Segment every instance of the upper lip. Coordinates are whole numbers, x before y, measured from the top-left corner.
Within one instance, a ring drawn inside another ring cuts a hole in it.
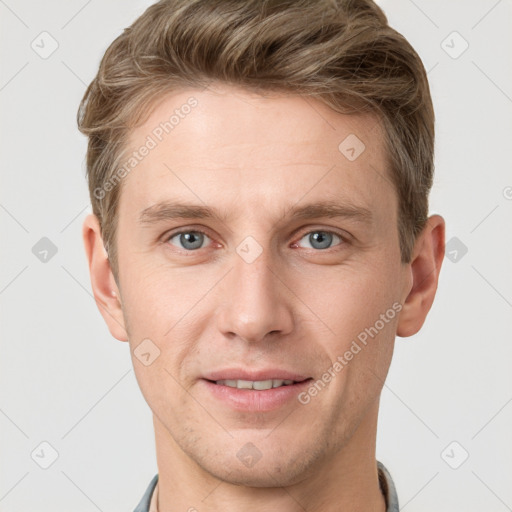
[[[277,380],[292,380],[298,382],[308,379],[309,377],[295,372],[282,369],[270,369],[254,370],[235,368],[229,368],[210,372],[203,375],[204,379],[212,381],[227,380],[241,380],[254,381]]]

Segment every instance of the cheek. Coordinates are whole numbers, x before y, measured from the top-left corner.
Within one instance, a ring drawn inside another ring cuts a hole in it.
[[[187,357],[196,356],[198,352],[198,345],[204,324],[197,319],[202,307],[200,300],[211,287],[211,278],[193,278],[190,272],[169,269],[166,265],[149,265],[142,261],[134,262],[123,267],[124,275],[129,276],[124,283],[122,294],[124,318],[127,326],[134,367],[141,387],[155,390],[162,386],[174,393],[178,381],[182,382],[183,363]],[[138,358],[140,353],[149,353],[146,359],[154,359],[150,366],[144,366]]]
[[[178,318],[185,316],[201,292],[201,280],[196,278],[192,283],[186,272],[181,272],[175,269],[170,269],[164,263],[156,264],[148,258],[138,258],[131,261],[126,261],[120,272],[125,315],[129,318],[131,327],[140,333],[142,329],[148,329],[145,335],[163,336]]]
[[[400,296],[397,270],[388,264],[387,270],[378,265],[353,266],[339,267],[338,271],[323,280],[325,286],[319,287],[305,286],[303,292],[304,302],[323,320],[315,322],[318,327],[314,332],[311,325],[305,328],[317,334],[315,338],[322,351],[327,357],[327,364],[323,370],[336,374],[331,388],[332,400],[340,404],[338,409],[343,410],[343,415],[351,416],[356,411],[363,411],[379,394],[390,364],[393,351],[398,315],[401,305],[397,301]],[[334,368],[335,361],[340,363]]]
[[[302,308],[306,316],[311,318],[321,331],[325,331],[329,339],[341,344],[341,348],[346,343],[357,337],[359,333],[372,326],[379,320],[381,314],[385,314],[396,303],[400,296],[400,288],[396,269],[384,269],[376,265],[372,267],[370,265],[362,266],[349,265],[345,266],[325,268],[321,272],[316,270],[314,275],[304,277],[297,293],[306,307]],[[386,331],[396,316],[393,309],[386,319]]]

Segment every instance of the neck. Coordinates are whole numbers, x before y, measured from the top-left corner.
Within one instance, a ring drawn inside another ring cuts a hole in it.
[[[338,451],[321,459],[316,466],[309,469],[300,482],[284,487],[248,487],[232,484],[206,471],[188,457],[175,442],[163,424],[154,415],[155,437],[159,477],[158,486],[158,512],[173,512],[183,510],[194,512],[268,512],[278,510],[285,512],[340,512],[351,512],[362,511],[385,512],[385,501],[380,489],[375,456],[375,451],[378,405],[378,399],[368,411],[347,444]]]

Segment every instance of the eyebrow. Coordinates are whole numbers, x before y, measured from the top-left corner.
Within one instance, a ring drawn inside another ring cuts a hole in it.
[[[140,213],[139,220],[140,224],[155,224],[166,220],[179,219],[215,219],[225,223],[228,217],[226,213],[210,207],[188,203],[163,201],[146,208]],[[327,217],[332,218],[343,218],[352,219],[361,223],[370,224],[373,219],[372,212],[368,208],[350,203],[343,204],[331,201],[322,201],[301,206],[293,206],[287,210],[285,217],[303,220]]]

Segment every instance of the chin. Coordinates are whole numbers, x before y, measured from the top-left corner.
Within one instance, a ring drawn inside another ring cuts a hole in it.
[[[231,445],[227,446],[217,445],[217,449],[210,452],[213,456],[205,457],[196,449],[188,455],[205,471],[219,480],[235,485],[259,488],[268,488],[288,486],[299,483],[314,474],[314,468],[322,458],[322,453],[318,448],[302,446],[295,441],[281,444],[277,446],[273,443],[257,442],[260,449],[250,441],[244,442],[238,449],[239,441],[236,441],[236,448]]]
[[[278,466],[266,464],[260,461],[257,467],[241,469],[239,465],[233,465],[232,467],[214,468],[210,473],[218,479],[230,484],[247,487],[262,488],[279,488],[292,485],[300,482],[305,479],[305,475],[299,469],[296,465],[286,466]]]

